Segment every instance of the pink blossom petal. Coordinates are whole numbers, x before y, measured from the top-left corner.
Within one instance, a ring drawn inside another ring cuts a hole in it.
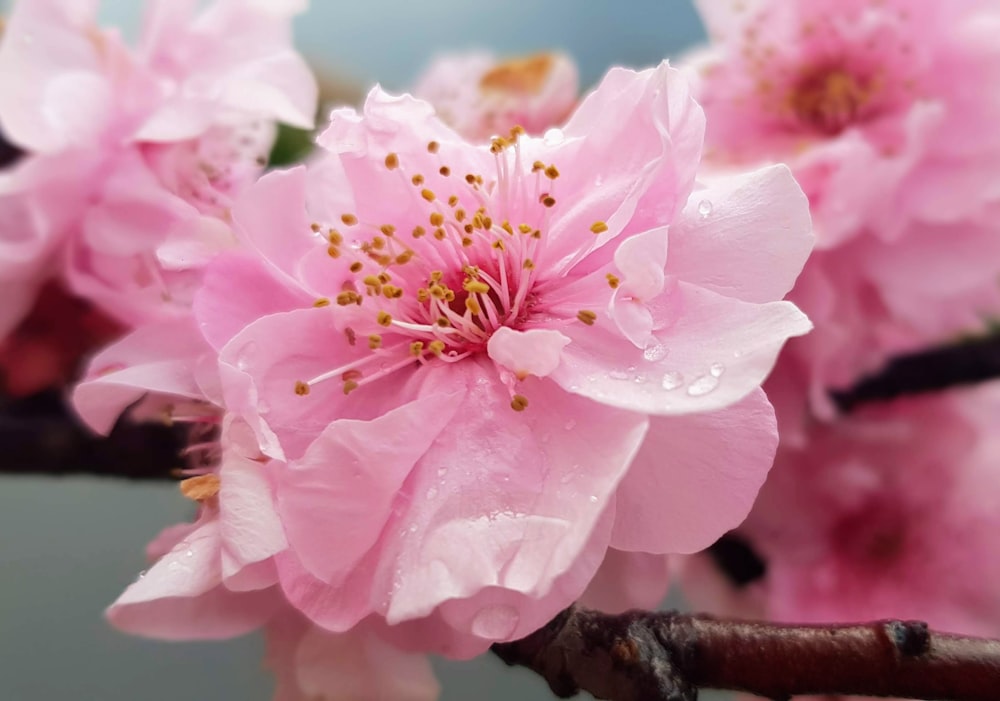
[[[791,288],[812,248],[813,241],[808,203],[787,167],[776,164],[751,173],[714,179],[704,188],[693,193],[683,211],[680,221],[671,227],[669,256],[666,263],[666,272],[686,281],[728,296],[751,302],[766,302],[783,297]]]
[[[532,375],[539,377],[546,377],[558,366],[563,348],[570,343],[570,339],[558,331],[541,329],[521,331],[502,326],[491,336],[487,345],[490,358],[495,362],[513,372],[517,377],[522,378]]]
[[[221,256],[205,269],[202,286],[195,298],[193,309],[201,330],[205,337],[217,350],[222,348],[228,341],[251,322],[260,316],[309,306],[313,301],[300,290],[289,285],[287,278],[279,278],[257,258],[242,253],[232,252]]]
[[[133,634],[170,640],[227,638],[245,633],[263,624],[278,607],[281,600],[268,590],[240,593],[230,592],[221,587],[219,524],[210,518],[176,546],[126,590],[107,611],[107,617],[117,628]]]
[[[806,333],[812,327],[807,318],[789,302],[754,304],[722,296],[711,291],[680,282],[664,301],[677,319],[662,329],[654,330],[655,340],[643,349],[637,348],[599,325],[566,328],[573,342],[564,349],[562,363],[550,376],[568,391],[588,397],[607,405],[659,415],[711,411],[729,405],[750,393],[769,373],[784,342],[789,337]]]
[[[265,465],[259,461],[245,458],[230,450],[223,458],[219,471],[220,484],[219,501],[219,536],[222,540],[221,563],[222,577],[226,580],[239,574],[242,569],[273,557],[287,547],[283,526],[276,509],[272,492],[265,473]]]
[[[379,538],[386,519],[390,516],[397,493],[414,467],[455,415],[461,403],[458,392],[424,396],[369,422],[345,420],[334,421],[322,432],[303,457],[277,475],[279,510],[293,549],[304,567],[317,578],[328,582],[345,574]]]
[[[630,609],[657,609],[666,596],[672,577],[671,557],[663,555],[640,552],[630,552],[609,548],[600,568],[578,601],[582,605],[609,613],[620,613]],[[658,420],[653,420],[654,427]]]
[[[777,430],[773,409],[759,388],[737,404],[715,412],[652,418],[646,440],[618,490],[619,505],[612,542],[613,548],[654,553],[691,553],[705,548],[725,532],[737,526],[746,517],[771,466],[777,445]]]
[[[142,327],[96,356],[91,362],[84,380],[76,388],[73,395],[74,406],[86,423],[99,433],[107,433],[125,408],[149,391],[180,397],[203,399],[204,393],[197,381],[194,368],[197,358],[210,350],[189,317],[178,320]]]

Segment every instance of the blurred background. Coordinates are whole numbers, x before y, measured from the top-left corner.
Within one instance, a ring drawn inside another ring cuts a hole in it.
[[[103,701],[269,701],[272,693],[270,676],[261,669],[262,641],[254,636],[221,643],[175,644],[137,640],[115,632],[106,625],[100,613],[144,567],[143,547],[163,526],[190,518],[191,509],[172,484],[132,484],[95,478],[51,479],[4,476],[0,484],[0,701],[64,701],[72,699]],[[312,10],[297,19],[295,40],[321,76],[362,91],[375,82],[398,92],[406,89],[436,53],[486,47],[501,55],[517,55],[555,48],[565,50],[578,62],[583,86],[593,85],[612,64],[646,68],[702,40],[704,32],[688,0],[534,0],[507,0],[503,4],[456,0],[366,0],[358,3],[312,0]],[[509,669],[490,655],[469,663],[435,662],[443,688],[442,701],[554,698],[543,683],[528,672]],[[144,4],[141,0],[103,0],[103,21],[121,26],[126,35],[133,34]],[[12,0],[0,0],[0,12],[9,12]]]

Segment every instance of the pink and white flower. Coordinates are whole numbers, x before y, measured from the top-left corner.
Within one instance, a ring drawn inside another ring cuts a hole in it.
[[[572,58],[560,53],[541,53],[523,57],[501,60],[490,54],[476,52],[444,55],[434,60],[417,81],[413,89],[415,96],[432,104],[440,118],[467,139],[485,139],[506,133],[512,125],[521,125],[529,134],[541,134],[549,128],[558,126],[569,116],[577,102],[579,93],[578,73]]]
[[[583,593],[609,548],[657,553],[698,551],[744,518],[768,469],[777,440],[772,411],[759,387],[786,337],[807,332],[810,323],[793,305],[783,301],[812,245],[805,198],[783,166],[696,184],[704,120],[679,74],[665,65],[645,72],[614,69],[561,130],[536,139],[517,131],[477,147],[442,124],[423,101],[372,91],[362,113],[337,109],[319,142],[325,153],[307,166],[264,176],[232,210],[237,232],[247,251],[223,254],[210,264],[187,326],[143,329],[97,358],[75,398],[86,419],[101,428],[144,391],[214,402],[252,431],[268,466],[278,517],[289,546],[274,558],[284,597],[316,625],[341,633],[375,617],[396,646],[465,657],[531,632]]]
[[[6,334],[28,310],[34,292],[44,280],[59,276],[78,295],[95,303],[127,326],[170,313],[189,303],[198,278],[196,272],[213,253],[234,243],[226,222],[232,198],[259,175],[274,135],[274,120],[310,127],[316,99],[316,86],[307,66],[290,45],[290,21],[299,4],[276,0],[251,3],[217,0],[201,10],[193,0],[150,0],[137,48],[129,50],[117,32],[96,26],[97,0],[19,0],[11,14],[0,48],[0,120],[5,136],[29,155],[0,178],[0,249],[14,251],[0,263],[0,280],[19,293],[4,312],[0,334]]]

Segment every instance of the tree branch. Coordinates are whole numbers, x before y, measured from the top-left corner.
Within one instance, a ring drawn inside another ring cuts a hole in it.
[[[862,378],[851,387],[843,390],[832,390],[830,394],[839,408],[846,413],[859,405],[869,402],[892,399],[900,396],[930,392],[1000,378],[1000,333],[985,337],[897,357],[877,372]]]
[[[545,627],[519,641],[495,644],[491,650],[508,664],[528,667],[544,677],[557,697],[568,698],[583,689],[598,698],[619,701],[696,701],[698,687],[743,691],[774,699],[785,699],[804,694],[888,696],[947,701],[996,701],[1000,696],[1000,642],[931,632],[923,622],[884,621],[855,625],[799,626],[714,619],[706,616],[632,611],[613,616],[575,606],[563,611]]]

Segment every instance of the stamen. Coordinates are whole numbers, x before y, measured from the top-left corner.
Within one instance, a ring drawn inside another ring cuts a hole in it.
[[[385,158],[385,165],[387,169],[392,170],[396,169],[399,165],[399,160],[397,154],[393,153],[389,153]]]
[[[515,411],[519,412],[524,411],[527,407],[529,402],[527,398],[519,394],[515,394],[512,399],[510,403],[511,408]]]
[[[294,389],[297,396],[307,396],[310,392],[310,387],[307,383],[300,381],[296,381]]]
[[[612,273],[608,273],[606,276],[609,286],[613,289],[617,289],[620,284],[620,279]]]
[[[220,490],[221,486],[220,478],[215,474],[205,474],[198,476],[189,478],[182,481],[179,486],[182,494],[189,499],[199,502],[203,502],[216,496]]]
[[[341,216],[341,220],[345,225],[352,226],[356,225],[358,222],[358,218],[353,214],[348,213]]]
[[[596,313],[590,310],[580,310],[577,315],[577,319],[588,326],[592,326],[595,322],[597,317]]]
[[[608,231],[608,227],[606,223],[602,221],[597,221],[591,225],[590,229],[592,233],[596,234],[600,234]]]

